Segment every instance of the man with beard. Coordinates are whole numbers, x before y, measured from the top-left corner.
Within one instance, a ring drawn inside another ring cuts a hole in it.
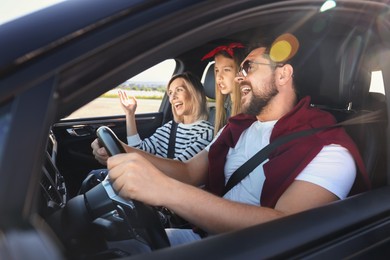
[[[311,107],[309,97],[298,100],[293,80],[293,67],[286,61],[282,64],[271,60],[269,48],[261,47],[255,49],[246,57],[236,78],[242,91],[242,106],[244,113],[231,118],[225,127],[207,148],[188,161],[182,162],[159,158],[125,146],[127,153],[114,156],[108,159],[109,178],[114,189],[124,198],[138,200],[150,205],[167,207],[197,227],[193,230],[177,229],[168,229],[167,233],[172,246],[200,239],[205,234],[211,235],[240,229],[320,206],[346,197],[350,194],[363,191],[369,188],[364,168],[356,171],[355,161],[361,166],[361,158],[354,144],[342,128],[333,128],[290,142],[279,147],[262,163],[239,183],[224,195],[224,186],[234,171],[261,149],[278,137],[301,130],[332,125],[336,122],[330,114]],[[104,162],[107,158],[105,150],[96,146],[94,150],[95,158]],[[204,190],[198,187],[205,185]]]

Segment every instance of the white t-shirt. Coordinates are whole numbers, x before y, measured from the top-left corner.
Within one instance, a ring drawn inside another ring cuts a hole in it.
[[[341,199],[344,199],[348,194],[352,186],[356,176],[356,168],[354,160],[352,156],[346,148],[333,144],[324,146],[320,152],[295,179],[310,182],[320,186],[330,191]],[[247,129],[242,133],[235,147],[229,149],[224,170],[225,174],[225,185],[233,172],[248,160],[256,153],[264,147],[269,144],[270,137],[274,126],[277,121],[272,121],[264,122],[256,121]],[[260,205],[260,196],[265,178],[264,171],[262,165],[269,160],[267,159],[238,184],[225,194],[224,198],[253,205]],[[205,148],[207,152],[216,138]]]

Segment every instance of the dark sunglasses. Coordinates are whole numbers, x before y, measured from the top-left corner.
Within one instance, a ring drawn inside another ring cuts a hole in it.
[[[240,69],[237,75],[238,76],[241,74],[245,77],[249,75],[251,73],[257,69],[257,66],[256,67],[256,68],[252,65],[265,65],[271,66],[276,68],[277,67],[281,67],[285,64],[277,64],[258,62],[246,60],[240,68]]]

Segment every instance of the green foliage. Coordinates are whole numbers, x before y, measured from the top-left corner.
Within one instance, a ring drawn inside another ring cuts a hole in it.
[[[149,99],[158,100],[162,100],[162,96],[158,96],[154,95],[152,96],[148,96],[136,95],[135,98],[138,99]],[[106,93],[101,96],[101,97],[106,98],[119,98],[118,94],[112,94]]]
[[[116,89],[120,89],[126,91],[141,91],[146,92],[145,96],[141,93],[135,95],[135,98],[140,99],[148,99],[161,100],[163,96],[164,95],[147,95],[147,91],[148,92],[156,91],[158,92],[165,93],[166,91],[166,87],[162,85],[150,87],[150,86],[131,83],[125,83],[127,84],[122,84],[117,87],[116,88]],[[118,94],[114,91],[112,91],[104,94],[100,97],[109,98],[118,98]]]
[[[144,91],[150,92],[151,91],[166,92],[166,86],[162,85],[150,87],[151,86],[137,84],[131,83],[126,84],[128,85],[122,84],[117,87],[118,89],[127,90]]]

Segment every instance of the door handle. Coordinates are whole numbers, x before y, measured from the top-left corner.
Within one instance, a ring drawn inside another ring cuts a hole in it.
[[[80,127],[78,128],[68,128],[67,131],[71,136],[80,137],[90,136],[91,135],[91,131],[90,130],[85,128],[86,127]]]
[[[73,125],[73,126],[66,129],[66,130],[71,136],[78,137],[82,137],[94,135],[96,134],[96,129],[103,125],[84,125],[80,124],[78,125]],[[108,123],[104,125],[111,128],[116,126],[116,124],[112,123]]]

